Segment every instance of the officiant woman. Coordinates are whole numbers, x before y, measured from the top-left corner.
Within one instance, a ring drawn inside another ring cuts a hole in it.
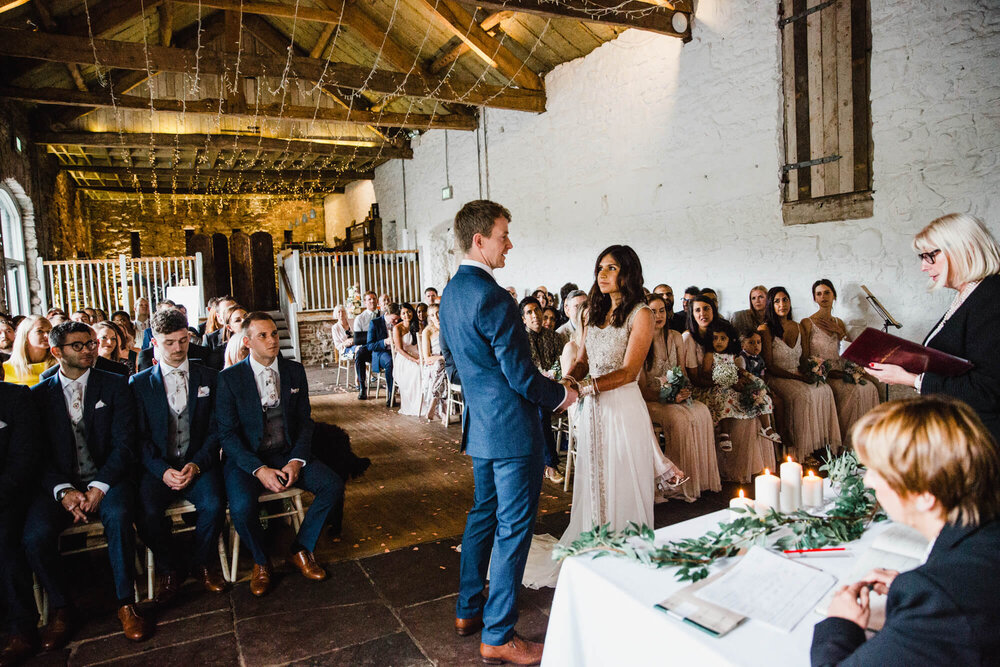
[[[883,383],[913,386],[921,394],[943,394],[965,401],[975,410],[996,441],[1000,443],[1000,353],[1000,255],[1000,246],[981,220],[966,214],[949,214],[933,221],[915,236],[913,246],[921,263],[921,268],[930,278],[929,290],[948,288],[956,292],[950,307],[924,340],[923,345],[967,360],[973,364],[973,369],[955,378],[928,372],[917,375],[895,365],[872,363],[868,371]]]
[[[863,580],[840,588],[829,606],[829,617],[815,626],[811,651],[811,665],[995,665],[1000,651],[1000,579],[996,575],[997,555],[1000,545],[1000,453],[977,415],[965,404],[940,395],[889,402],[870,410],[853,428],[852,439],[860,459],[867,468],[864,480],[891,519],[916,529],[932,546],[923,565],[903,574],[877,568]],[[870,613],[869,601],[872,594],[888,595],[884,627],[871,639],[865,640]]]

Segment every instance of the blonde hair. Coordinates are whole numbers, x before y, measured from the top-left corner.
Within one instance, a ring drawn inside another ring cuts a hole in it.
[[[901,496],[930,493],[937,501],[947,522],[959,525],[975,526],[997,517],[1000,512],[1000,453],[994,440],[978,416],[967,404],[944,396],[936,395],[888,402],[874,408],[861,418],[852,428],[852,441],[863,464],[880,474],[891,489]]]
[[[225,347],[224,354],[224,368],[227,368],[245,359],[250,350],[243,344],[244,336],[231,336]]]
[[[38,321],[43,320],[48,323],[47,319],[40,315],[34,314],[25,317],[17,327],[9,361],[17,376],[25,377],[31,374],[29,366],[31,362],[28,356],[27,341],[28,334]],[[44,361],[46,369],[58,363],[47,346]]]
[[[968,282],[981,280],[986,277],[1000,273],[1000,246],[981,220],[973,216],[962,213],[953,213],[938,218],[927,225],[914,237],[913,248],[918,252],[929,252],[939,249],[946,258],[949,274],[946,278],[957,286]],[[939,289],[947,280],[939,280],[930,284],[930,290]]]

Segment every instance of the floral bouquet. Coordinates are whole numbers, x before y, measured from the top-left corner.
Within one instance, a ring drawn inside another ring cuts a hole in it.
[[[712,377],[713,383],[720,387],[727,388],[732,387],[739,379],[738,367],[733,363],[714,363],[712,370]]]
[[[806,381],[811,384],[815,384],[826,383],[832,366],[830,362],[819,357],[815,356],[811,356],[802,363],[802,371]]]
[[[363,310],[361,293],[357,286],[352,286],[348,288],[347,297],[349,308],[354,316],[360,315]]]
[[[848,360],[844,360],[844,366],[843,370],[844,374],[844,381],[851,384],[866,385],[868,382],[866,374],[863,368],[857,364]]]
[[[768,407],[768,389],[763,380],[748,373],[741,379],[741,381],[736,388],[738,392],[738,400],[740,409],[749,414],[755,416],[762,414],[765,408]]]
[[[562,378],[561,362],[560,359],[556,359],[546,375],[559,382]]]
[[[691,385],[680,366],[676,366],[667,371],[666,375],[660,378],[661,384],[659,395],[659,399],[661,403],[676,403],[676,399],[681,390]],[[689,405],[691,400],[689,397],[686,401]]]

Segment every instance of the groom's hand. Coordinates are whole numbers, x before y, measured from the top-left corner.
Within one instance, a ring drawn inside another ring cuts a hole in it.
[[[567,392],[566,396],[562,403],[555,409],[555,412],[561,412],[565,410],[576,402],[578,398],[578,392],[567,383],[564,384]]]

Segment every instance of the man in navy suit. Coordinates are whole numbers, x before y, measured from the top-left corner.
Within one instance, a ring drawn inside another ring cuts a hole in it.
[[[400,306],[394,302],[385,305],[383,315],[373,318],[369,326],[366,347],[371,355],[371,364],[372,372],[377,373],[384,369],[388,393],[386,405],[391,408],[393,381],[393,360],[389,330],[399,322],[400,314]]]
[[[177,499],[186,499],[196,506],[195,546],[192,561],[195,576],[209,592],[225,591],[225,581],[212,565],[217,559],[217,541],[224,524],[226,506],[221,475],[220,451],[215,422],[214,407],[217,372],[187,359],[189,340],[186,317],[179,310],[165,310],[152,317],[153,347],[159,351],[159,363],[131,378],[130,386],[136,401],[138,445],[143,470],[139,484],[140,509],[138,526],[143,540],[153,551],[157,567],[163,574],[156,602],[162,606],[172,600],[183,582],[178,559],[172,549],[170,520],[164,516],[165,509]]]
[[[126,637],[136,642],[148,638],[154,626],[151,620],[143,617],[134,602],[134,467],[135,411],[126,378],[92,368],[97,345],[93,330],[83,323],[65,322],[52,329],[49,336],[50,348],[59,363],[60,373],[32,387],[32,395],[38,410],[43,453],[40,489],[28,512],[23,539],[29,563],[48,593],[53,612],[42,636],[42,649],[51,650],[64,646],[73,633],[76,622],[59,561],[58,536],[68,526],[98,517],[104,526],[116,592],[120,605],[118,615]]]
[[[225,456],[223,472],[232,520],[243,542],[249,546],[255,562],[250,581],[251,594],[260,597],[268,592],[271,581],[271,564],[264,547],[257,497],[265,491],[280,493],[292,487],[298,487],[314,494],[314,499],[298,532],[289,560],[307,579],[324,580],[327,574],[315,561],[313,551],[331,510],[343,498],[344,482],[326,465],[312,457],[312,437],[314,429],[304,368],[299,363],[279,357],[280,340],[274,320],[267,313],[256,312],[248,314],[242,325],[242,334],[250,351],[248,358],[219,373],[216,406],[219,437]]]
[[[34,652],[37,638],[37,616],[31,590],[31,576],[21,546],[21,540],[26,509],[33,493],[39,455],[36,437],[37,418],[28,388],[4,382],[0,382],[0,618],[3,622],[0,633],[8,633],[6,641],[0,649],[0,665],[20,664]],[[0,366],[0,381],[4,376]]]
[[[467,203],[455,217],[455,236],[466,257],[445,289],[440,302],[441,346],[450,377],[460,377],[465,400],[462,445],[473,459],[475,488],[474,505],[469,514],[463,538],[455,629],[462,637],[483,629],[480,653],[485,663],[537,664],[541,659],[543,644],[523,640],[513,631],[517,620],[516,600],[525,567],[542,482],[544,430],[539,410],[563,410],[576,400],[576,391],[542,376],[532,362],[528,339],[515,301],[494,279],[492,271],[504,266],[506,252],[513,247],[508,237],[509,211],[494,202],[480,200]],[[483,597],[488,566],[490,570],[489,599]]]

